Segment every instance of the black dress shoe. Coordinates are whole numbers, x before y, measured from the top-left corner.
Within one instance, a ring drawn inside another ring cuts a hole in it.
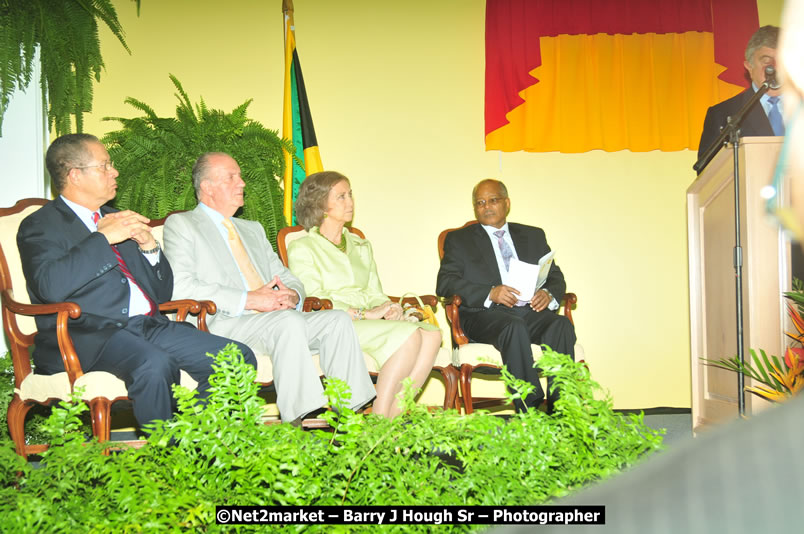
[[[304,419],[318,419],[324,414],[329,411],[327,407],[322,407],[320,408],[315,410],[309,413],[304,416]]]

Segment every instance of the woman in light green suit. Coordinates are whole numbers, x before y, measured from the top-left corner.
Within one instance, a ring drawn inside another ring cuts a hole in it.
[[[339,173],[327,171],[310,175],[303,182],[295,205],[297,219],[308,231],[308,235],[290,243],[288,247],[289,269],[303,282],[307,294],[332,300],[334,309],[346,310],[352,317],[362,350],[374,358],[380,368],[376,387],[377,395],[373,407],[373,413],[392,418],[401,412],[396,398],[406,377],[411,377],[414,387],[420,388],[431,371],[441,343],[441,330],[426,323],[413,323],[403,320],[403,310],[399,304],[391,302],[383,292],[374,261],[371,244],[348,231],[344,225],[352,220],[354,204],[349,180]]]

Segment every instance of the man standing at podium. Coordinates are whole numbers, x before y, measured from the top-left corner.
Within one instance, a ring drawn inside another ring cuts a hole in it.
[[[776,52],[779,30],[776,26],[767,25],[758,29],[749,40],[746,48],[744,65],[752,81],[752,86],[737,95],[709,108],[706,115],[698,151],[699,159],[718,136],[721,128],[727,124],[727,117],[736,115],[765,81],[765,67],[776,65]],[[781,89],[770,89],[748,113],[740,127],[741,136],[783,136],[785,132]]]
[[[709,108],[707,112],[698,151],[699,159],[718,136],[721,128],[727,124],[727,117],[736,115],[765,81],[765,67],[770,66],[776,67],[776,52],[779,35],[779,27],[767,25],[758,29],[749,40],[746,47],[744,65],[752,81],[752,86],[737,95]],[[740,128],[741,136],[785,136],[785,129],[782,89],[768,90],[747,114]],[[795,246],[791,247],[791,268],[793,277],[804,280],[804,254],[800,247]]]

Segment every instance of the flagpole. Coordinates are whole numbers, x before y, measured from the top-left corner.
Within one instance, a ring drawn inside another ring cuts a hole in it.
[[[292,140],[293,132],[292,89],[291,73],[293,61],[293,51],[295,47],[295,40],[293,15],[294,9],[292,0],[282,0],[285,49],[284,82],[283,117],[283,138]],[[283,213],[288,225],[292,224],[293,160],[291,154],[283,149],[285,167],[283,179],[284,189],[284,196]]]

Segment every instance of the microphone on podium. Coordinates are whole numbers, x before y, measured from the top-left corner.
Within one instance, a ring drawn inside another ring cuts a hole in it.
[[[769,65],[764,68],[765,77],[765,81],[768,85],[769,89],[775,90],[781,88],[781,85],[778,81],[776,75],[776,70],[774,66]]]

